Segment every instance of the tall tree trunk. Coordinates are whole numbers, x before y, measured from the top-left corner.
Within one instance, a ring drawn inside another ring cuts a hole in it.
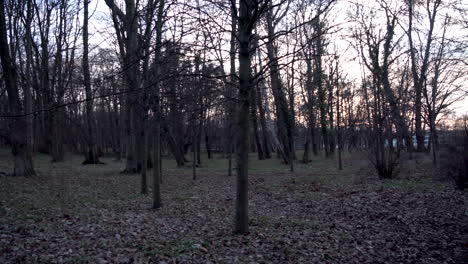
[[[168,124],[165,123],[163,127],[165,138],[169,145],[169,148],[176,161],[178,167],[181,167],[185,165],[184,148],[183,121],[183,117],[181,113],[179,108],[180,102],[178,102],[178,90],[176,80],[170,80],[168,83],[168,87],[169,91],[167,96],[169,107],[168,115],[169,117]],[[168,46],[166,53],[170,54],[169,65],[170,71],[176,72],[178,71],[179,57],[180,52],[179,47],[175,44]]]
[[[294,63],[296,59],[295,57],[296,55],[296,51],[293,51],[293,58],[291,63],[292,67],[292,70],[291,75],[288,79],[287,89],[288,91],[289,106],[291,121],[291,137],[289,138],[289,142],[291,151],[290,162],[290,170],[294,172],[294,161],[296,158],[294,139],[294,138],[296,131],[296,122],[295,115],[296,117],[295,106],[295,94],[294,87],[295,77],[294,79],[296,69],[294,67]]]
[[[342,144],[341,123],[340,125],[341,119],[341,112],[340,105],[341,101],[340,96],[340,87],[337,87],[337,91],[336,95],[337,95],[336,101],[337,121],[337,130],[338,150],[338,164],[339,170],[342,170],[343,169],[342,160]]]
[[[131,91],[140,87],[138,70],[140,65],[138,47],[138,24],[136,4],[134,0],[125,0],[125,13],[115,4],[114,0],[104,0],[110,9],[118,42],[122,64],[122,68],[126,69],[124,73],[125,91],[125,118],[124,122],[126,143],[126,166],[123,173],[136,173],[138,170],[138,148],[136,147],[137,139],[137,128],[136,111],[138,100],[137,96]]]
[[[465,120],[464,134],[463,153],[464,170],[460,171],[461,183],[461,185],[460,185],[462,189],[466,188],[468,183],[468,128],[466,122]]]
[[[252,31],[256,21],[255,15],[253,10],[258,10],[258,2],[249,0],[240,0],[240,4],[238,16],[239,34],[238,32],[239,55],[239,89],[238,112],[237,127],[236,150],[237,180],[236,205],[235,224],[235,232],[242,234],[248,233],[249,229],[248,202],[248,161],[249,141],[248,137],[249,131],[249,110],[253,87],[252,78],[251,60],[252,54],[251,48]]]
[[[162,203],[160,191],[160,185],[162,181],[162,176],[161,143],[161,120],[160,97],[160,87],[157,81],[154,87],[154,103],[153,107],[154,119],[154,147],[153,176],[154,174],[153,183],[153,204],[152,208],[157,209],[161,207]],[[162,35],[164,12],[165,0],[160,0],[157,14],[156,31],[156,44],[155,61],[153,61],[155,78],[160,82],[160,62],[162,43]]]
[[[59,5],[58,24],[58,30],[56,40],[56,50],[51,88],[54,87],[51,92],[53,97],[56,97],[55,101],[57,105],[62,105],[64,100],[65,88],[65,84],[63,68],[63,51],[68,52],[68,48],[64,47],[64,41],[67,36],[67,14],[66,10],[67,6],[66,2],[62,1]],[[65,109],[61,108],[57,108],[52,117],[51,130],[53,139],[51,142],[51,148],[52,162],[59,162],[64,160],[64,136],[62,127],[65,120]]]
[[[334,110],[333,105],[334,95],[333,91],[335,83],[334,76],[334,72],[330,71],[327,82],[328,94],[327,106],[328,110],[329,122],[328,121],[329,127],[329,143],[330,149],[329,147],[330,154],[334,154],[336,146],[335,138],[334,117]]]
[[[320,18],[320,16],[317,16],[313,24],[315,32],[314,35],[314,64],[315,68],[314,75],[314,85],[316,86],[318,93],[318,101],[320,113],[320,123],[322,135],[323,145],[325,152],[325,156],[328,157],[330,156],[329,141],[329,137],[327,125],[327,118],[326,91],[323,82],[322,56],[324,51],[323,44],[322,28]]]
[[[264,156],[267,160],[271,158],[271,145],[268,133],[268,129],[266,119],[266,112],[264,106],[263,94],[266,90],[265,80],[262,78],[259,83],[255,90],[256,96],[256,100],[258,108],[260,119],[260,123],[262,131],[262,135],[264,151]],[[260,68],[261,70],[262,68],[262,63],[260,53],[260,49],[257,49],[256,55],[257,55]]]
[[[424,141],[425,141],[424,130],[422,127],[422,93],[427,80],[427,72],[429,68],[431,51],[431,44],[433,40],[433,32],[436,20],[436,17],[438,9],[441,4],[441,0],[432,1],[428,0],[426,2],[426,9],[428,13],[429,23],[429,29],[424,48],[421,47],[421,54],[423,50],[425,52],[417,58],[416,52],[417,52],[412,35],[413,29],[413,22],[415,2],[414,0],[410,0],[408,3],[408,28],[407,32],[410,49],[411,66],[415,93],[414,112],[415,110],[415,130],[417,146],[417,151],[421,152],[425,150],[425,146]],[[417,64],[418,61],[422,61],[419,68]],[[432,2],[432,12],[430,7]]]
[[[196,140],[197,142],[196,135],[195,131],[192,131],[192,145],[191,143],[192,151],[192,179],[195,181],[197,178],[196,172],[197,160],[197,147]]]
[[[34,150],[34,133],[33,129],[34,119],[34,115],[30,114],[33,110],[33,98],[32,94],[33,80],[33,74],[32,70],[33,62],[32,37],[32,30],[33,10],[31,1],[27,1],[27,11],[25,27],[26,33],[25,40],[26,62],[26,80],[27,82],[24,88],[25,106],[25,112],[29,114],[26,118],[27,118],[27,128],[26,126],[27,134],[27,142],[29,154],[32,157]]]
[[[37,58],[38,69],[40,69],[40,74],[41,104],[41,108],[49,107],[53,105],[52,87],[50,86],[49,65],[49,34],[51,10],[47,5],[42,19],[42,23],[39,23],[39,32],[41,41],[40,45],[41,49],[40,54]],[[52,154],[53,128],[53,111],[41,113],[42,125],[41,133],[43,140],[41,149],[48,154]],[[35,8],[39,8],[36,2],[34,2]]]
[[[259,161],[264,159],[264,155],[263,148],[261,144],[258,128],[258,124],[257,111],[256,112],[257,106],[257,98],[256,96],[257,92],[253,91],[251,95],[251,99],[250,114],[252,122],[253,130],[255,144],[257,151]],[[254,89],[258,89],[258,86],[255,86]]]
[[[147,126],[148,118],[146,114],[145,114],[143,122],[143,127],[141,133],[142,138],[143,142],[142,164],[141,175],[141,193],[143,194],[147,194],[148,192],[147,179],[148,159],[148,135],[147,130],[148,132]]]
[[[185,159],[184,155],[183,146],[179,146],[176,139],[175,138],[170,132],[169,134],[169,128],[165,125],[164,124],[163,129],[166,141],[170,150],[176,161],[177,167],[181,167],[185,165]]]
[[[237,24],[235,16],[235,6],[233,3],[231,6],[231,26],[230,51],[230,84],[226,85],[227,91],[226,90],[227,98],[227,128],[226,126],[227,133],[226,144],[227,148],[228,162],[228,176],[232,176],[232,169],[233,139],[233,124],[235,107],[233,105],[234,94],[233,92],[236,81],[235,75],[236,71],[235,65],[236,55],[236,48],[237,28]]]
[[[306,130],[306,134],[304,146],[304,150],[302,160],[303,163],[309,163],[310,161],[309,155],[310,143],[310,126],[307,126]]]
[[[153,109],[155,115],[154,120],[154,140],[153,147],[154,145],[153,153],[154,157],[153,166],[153,204],[152,209],[159,209],[162,205],[160,190],[161,176],[160,164],[161,156],[161,138],[160,119],[158,115],[160,115],[159,108],[159,102],[155,102]],[[158,97],[155,101],[159,101]]]
[[[89,2],[88,0],[84,0],[84,9],[83,32],[83,51],[82,64],[84,80],[85,91],[86,99],[86,112],[87,134],[87,150],[85,154],[85,159],[82,164],[96,164],[100,163],[97,153],[96,145],[95,141],[96,137],[95,134],[95,130],[93,110],[93,97],[91,87],[90,74],[88,54],[89,53],[88,34],[88,8]]]
[[[12,116],[10,120],[10,136],[12,147],[12,153],[14,157],[14,169],[12,175],[15,176],[33,176],[35,173],[31,153],[31,146],[28,144],[29,138],[27,126],[27,119],[24,115],[19,95],[19,91],[17,73],[9,52],[8,47],[7,31],[6,27],[5,10],[4,1],[0,1],[0,58],[3,71],[3,75],[8,96],[9,109]]]
[[[277,126],[279,138],[283,148],[283,159],[284,163],[289,164],[292,153],[291,151],[292,135],[292,121],[288,107],[280,75],[277,53],[277,48],[274,43],[275,35],[273,23],[272,10],[267,11],[268,40],[267,47],[268,56],[270,63],[270,73],[271,87],[276,107],[277,119]]]
[[[422,131],[422,114],[421,116],[422,110],[422,86],[419,80],[419,76],[417,68],[416,59],[416,52],[412,36],[413,17],[413,13],[414,5],[413,0],[408,1],[409,13],[408,11],[409,21],[408,34],[410,49],[410,54],[412,67],[413,78],[413,82],[415,93],[414,111],[415,113],[415,128],[417,147],[417,152],[422,152],[424,148],[424,137]]]
[[[314,79],[312,61],[311,54],[309,53],[306,59],[306,81],[305,85],[307,94],[307,108],[308,114],[307,112],[308,120],[308,134],[307,138],[308,138],[312,146],[312,150],[314,155],[318,155],[317,145],[315,133],[315,128],[316,118],[314,106],[315,105],[314,84]]]
[[[195,129],[196,149],[197,165],[201,165],[201,144],[203,132],[204,120],[204,110],[205,112],[204,105],[203,95],[204,87],[202,82],[202,78],[200,75],[200,67],[203,69],[205,66],[205,60],[201,61],[200,53],[197,57],[195,64],[196,64],[196,70],[198,90],[198,102],[199,108],[196,115],[199,120],[197,124],[196,117],[194,120],[196,129]]]
[[[206,118],[206,128],[204,135],[205,141],[205,145],[207,153],[207,157],[208,159],[212,159],[212,147],[211,136],[209,135],[210,127],[210,120],[208,115]]]

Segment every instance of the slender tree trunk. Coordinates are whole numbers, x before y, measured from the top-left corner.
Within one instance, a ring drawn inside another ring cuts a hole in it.
[[[463,189],[467,187],[468,181],[468,128],[465,120],[464,137],[463,155],[464,165],[464,171],[463,169],[460,173],[461,181],[461,188]]]
[[[424,138],[422,134],[422,117],[421,113],[422,105],[422,85],[420,85],[416,62],[416,57],[415,53],[416,53],[412,36],[413,16],[413,11],[414,5],[413,0],[408,1],[409,12],[408,13],[409,17],[409,21],[408,36],[409,40],[412,69],[414,85],[415,95],[414,109],[415,115],[415,127],[417,147],[417,152],[422,152],[424,148]]]
[[[93,107],[93,97],[91,87],[90,74],[88,54],[89,53],[88,36],[88,16],[89,18],[88,10],[89,0],[84,0],[84,9],[83,32],[83,53],[82,64],[84,80],[85,87],[86,103],[86,111],[87,133],[87,149],[85,159],[82,164],[96,164],[100,163],[97,153],[96,145],[95,140],[96,139],[94,122]]]
[[[201,135],[200,131],[201,132],[200,130],[198,134],[197,132],[196,148],[197,164],[198,165],[196,166],[201,165],[202,162],[201,157],[201,140],[200,133]]]
[[[251,98],[253,90],[251,62],[251,48],[252,31],[256,21],[252,13],[252,8],[258,7],[258,3],[250,0],[240,0],[240,4],[238,17],[239,29],[238,37],[239,49],[239,101],[237,127],[236,150],[237,180],[236,210],[235,219],[235,233],[245,234],[249,232],[248,199],[248,161],[249,141],[248,137],[249,131],[249,110]]]
[[[329,79],[327,82],[328,94],[328,100],[327,104],[329,120],[328,125],[329,123],[329,143],[330,147],[329,150],[332,155],[335,153],[336,144],[335,139],[336,135],[335,134],[334,120],[333,101],[333,85],[335,84],[334,75],[333,71],[331,72],[330,73]]]
[[[206,119],[206,126],[207,128],[204,134],[206,151],[207,151],[207,157],[208,159],[212,159],[212,147],[211,136],[209,135],[210,127],[210,120],[208,116]]]
[[[160,164],[161,155],[160,150],[161,147],[160,142],[160,133],[161,135],[160,124],[159,111],[157,110],[159,107],[159,103],[155,103],[154,110],[155,115],[154,120],[154,146],[153,153],[154,151],[153,174],[153,204],[152,209],[159,209],[162,205],[160,190],[161,177]]]
[[[25,106],[25,112],[30,115],[26,116],[27,120],[27,125],[26,129],[27,137],[27,143],[29,154],[32,157],[34,150],[34,133],[33,129],[34,119],[34,115],[30,114],[33,110],[33,98],[31,90],[33,86],[33,77],[32,68],[33,62],[32,39],[32,34],[31,30],[33,17],[33,11],[31,1],[27,1],[27,12],[25,28],[26,32],[25,40],[26,60],[26,79],[27,83],[24,88]]]
[[[135,113],[134,117],[135,123],[135,129],[134,133],[135,137],[135,142],[134,140],[135,147],[136,167],[136,173],[141,173],[143,165],[146,161],[144,157],[144,149],[142,137],[143,135],[145,114],[146,115],[148,114],[144,112],[143,105],[145,104],[140,95],[135,95],[135,99],[137,103],[135,105]]]
[[[408,18],[409,20],[407,33],[410,47],[411,69],[412,67],[413,82],[415,93],[414,112],[415,110],[415,130],[417,146],[417,151],[421,152],[425,150],[425,146],[424,141],[425,141],[424,130],[422,127],[422,93],[427,80],[427,72],[429,68],[431,51],[431,44],[433,40],[433,32],[438,9],[442,1],[440,0],[431,1],[427,0],[426,4],[429,20],[429,28],[424,49],[420,49],[425,51],[417,59],[416,52],[417,52],[412,35],[413,27],[414,7],[415,3],[414,0],[410,0],[408,3]],[[418,61],[422,61],[419,68],[417,64]],[[430,8],[432,2],[432,12]]]
[[[325,152],[325,156],[328,158],[330,156],[329,143],[329,138],[327,126],[327,119],[326,115],[327,113],[326,96],[326,92],[323,86],[323,77],[322,60],[323,50],[322,29],[320,23],[320,18],[321,17],[317,16],[314,22],[315,35],[314,48],[314,64],[315,68],[314,81],[314,85],[316,86],[318,93],[318,99],[320,114],[320,123],[322,135],[323,144]]]
[[[161,207],[162,203],[160,189],[160,185],[162,181],[162,176],[161,143],[161,120],[160,97],[160,89],[159,84],[157,81],[154,87],[154,103],[153,107],[154,119],[154,141],[153,145],[154,149],[153,174],[153,204],[152,208],[157,209]],[[154,66],[154,70],[155,78],[160,79],[160,69],[159,60],[161,56],[162,40],[162,33],[164,14],[165,0],[160,0],[158,10],[157,16],[156,31],[156,48]]]
[[[306,70],[306,80],[305,87],[307,95],[307,114],[308,120],[307,137],[306,135],[307,141],[311,143],[307,147],[312,144],[312,150],[315,156],[319,154],[318,153],[315,132],[315,110],[314,108],[315,102],[313,76],[312,58],[311,58],[310,53],[306,59],[307,72]],[[303,159],[305,163],[307,157],[307,162],[309,161],[308,156],[308,151],[306,156],[304,152],[304,156]]]
[[[164,134],[170,150],[175,159],[176,159],[177,167],[181,167],[185,165],[186,159],[184,155],[184,146],[183,123],[183,117],[180,111],[178,103],[178,90],[176,80],[170,80],[168,84],[169,93],[168,93],[167,97],[169,105],[169,113],[168,111],[169,119],[169,125],[163,125]],[[178,47],[174,45],[170,45],[167,49],[167,53],[171,54],[169,61],[169,68],[171,72],[177,72],[177,66],[179,63],[179,52]]]
[[[310,161],[309,155],[310,141],[310,126],[307,126],[306,130],[306,134],[304,146],[304,150],[302,160],[303,163],[309,163]]]
[[[340,89],[341,88],[337,87],[337,91],[336,95],[337,95],[336,101],[337,109],[336,108],[337,114],[337,130],[338,150],[338,162],[339,170],[341,170],[343,169],[342,160],[342,139],[341,128],[340,121],[341,123],[340,102]]]
[[[196,100],[198,103],[194,110],[194,121],[193,140],[194,146],[193,150],[195,154],[196,160],[197,165],[201,164],[201,141],[203,129],[203,119],[204,115],[203,114],[204,110],[203,93],[203,86],[202,79],[200,75],[200,67],[204,67],[201,61],[201,57],[198,52],[195,59],[195,67],[196,83],[197,91]],[[198,123],[197,121],[198,118]]]
[[[177,167],[181,167],[185,165],[185,159],[183,149],[183,147],[179,146],[176,140],[172,134],[168,132],[169,130],[165,125],[164,128],[164,132],[166,141],[170,150],[176,161]]]
[[[230,51],[230,84],[226,86],[227,90],[227,116],[227,136],[226,141],[228,160],[228,176],[232,176],[232,169],[233,139],[234,139],[233,130],[234,111],[233,102],[234,96],[233,89],[236,80],[235,76],[236,70],[235,66],[236,54],[237,23],[235,16],[235,6],[231,4],[231,26]]]
[[[147,114],[145,114],[143,122],[143,127],[141,135],[142,136],[143,144],[142,162],[141,179],[141,193],[143,194],[147,194],[148,192],[147,179],[148,157],[148,146],[147,148],[148,143],[147,122],[148,121]]]
[[[266,112],[264,107],[263,98],[262,94],[266,89],[265,81],[262,79],[259,83],[255,90],[257,100],[257,104],[260,117],[260,123],[262,131],[262,135],[264,151],[264,156],[267,160],[271,158],[271,145],[268,133],[268,129],[266,119]],[[258,48],[256,53],[258,58],[258,62],[261,69],[262,68],[262,64],[260,54],[260,48],[259,50]]]
[[[294,51],[293,53],[294,55],[291,63],[293,68],[292,71],[291,75],[289,78],[287,87],[288,93],[289,104],[291,123],[291,135],[289,138],[289,143],[291,151],[290,162],[290,167],[291,171],[294,171],[294,161],[296,158],[296,150],[294,142],[294,138],[296,131],[296,122],[295,115],[296,117],[295,106],[295,98],[294,83],[295,79],[294,78],[296,69],[294,69],[295,56],[296,52]]]
[[[275,36],[272,14],[272,10],[267,11],[268,40],[267,47],[268,55],[270,62],[270,67],[269,65],[270,73],[271,87],[276,107],[278,135],[283,148],[283,159],[284,163],[289,164],[292,153],[291,149],[292,137],[292,121],[284,92],[283,85],[281,81],[277,55],[277,49],[274,44]]]
[[[40,79],[41,99],[42,103],[41,108],[50,107],[53,103],[52,89],[49,83],[51,79],[49,75],[49,38],[50,15],[51,11],[46,10],[44,15],[43,20],[39,27],[39,32],[41,41],[40,48],[41,46],[40,56],[38,56],[38,63],[40,71]],[[42,122],[41,138],[43,138],[43,144],[42,149],[48,154],[52,154],[53,128],[53,111],[49,111],[41,114]],[[33,2],[35,4],[35,8],[37,8],[37,3]]]
[[[429,113],[430,131],[430,144],[428,144],[428,146],[429,148],[432,144],[432,154],[433,164],[435,165],[437,164],[436,145],[436,134],[435,119],[433,111],[430,109],[429,108]]]
[[[264,155],[263,148],[261,144],[258,128],[258,124],[257,111],[256,112],[257,106],[256,95],[256,91],[253,91],[251,97],[251,101],[250,114],[252,122],[253,130],[255,144],[257,151],[259,161],[264,159]]]
[[[57,103],[55,104],[61,105],[63,104],[65,91],[65,87],[63,67],[63,51],[69,49],[64,46],[64,41],[67,37],[67,24],[66,9],[67,7],[66,2],[61,1],[59,5],[58,16],[58,28],[56,40],[56,48],[55,59],[53,67],[53,75],[51,84],[52,92],[51,90],[52,97],[57,99],[51,99]],[[51,142],[51,150],[52,162],[59,162],[64,160],[64,138],[62,126],[63,126],[65,117],[65,109],[61,108],[57,108],[51,118],[51,132],[53,139]]]
[[[195,132],[193,132],[192,139],[192,179],[195,181],[197,178],[196,172],[197,160],[197,150],[196,137]]]

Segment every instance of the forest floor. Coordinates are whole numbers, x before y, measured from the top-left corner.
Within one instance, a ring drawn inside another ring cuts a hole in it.
[[[250,235],[237,235],[232,233],[235,196],[235,177],[226,176],[226,161],[221,159],[205,160],[197,172],[198,179],[193,182],[190,167],[176,168],[174,161],[164,160],[162,193],[163,209],[151,210],[151,195],[140,195],[140,176],[119,174],[125,164],[109,158],[103,158],[105,165],[81,165],[82,157],[69,155],[64,163],[50,163],[49,156],[37,155],[35,160],[38,176],[31,178],[16,178],[0,176],[0,263],[324,263],[468,263],[468,193],[455,190],[452,182],[439,174],[424,154],[404,163],[396,180],[380,180],[359,152],[344,155],[344,170],[338,171],[335,159],[316,158],[309,164],[296,164],[296,172],[292,173],[276,159],[257,162],[255,154],[251,154],[250,187]],[[11,172],[10,153],[6,150],[0,150],[0,171]]]

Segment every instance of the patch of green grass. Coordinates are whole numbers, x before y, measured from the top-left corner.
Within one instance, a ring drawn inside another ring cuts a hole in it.
[[[70,262],[75,263],[90,263],[94,261],[96,261],[92,258],[94,257],[86,256],[73,256],[70,260]]]
[[[175,240],[168,243],[168,244],[161,248],[145,248],[143,253],[147,256],[155,256],[155,255],[171,257],[177,257],[184,254],[189,252],[198,248],[198,247],[202,245],[193,240]]]
[[[323,259],[328,261],[333,260],[333,257],[330,255],[326,253],[324,254],[323,255]]]
[[[263,160],[258,160],[256,153],[249,153],[249,170],[253,172],[261,172],[270,173],[281,172],[285,172],[289,171],[289,166],[282,164],[281,160],[274,158]],[[206,155],[203,155],[201,165],[196,170],[211,172],[227,172],[228,164],[228,158],[223,158],[221,154],[213,155],[212,159],[207,159]],[[188,160],[184,169],[191,170],[191,157],[188,157],[190,155],[187,155]],[[236,165],[234,156],[232,162],[232,168],[234,172]],[[175,162],[173,166],[175,168]]]
[[[325,193],[319,192],[308,192],[304,193],[300,193],[298,194],[298,198],[302,200],[315,201],[319,201],[323,200],[327,198],[327,196]]]
[[[299,219],[291,218],[293,219],[289,219],[287,223],[293,227],[302,227],[310,229],[318,228],[319,224],[317,221],[309,219]]]
[[[256,217],[251,219],[251,223],[252,225],[265,226],[272,223],[272,217],[265,215],[260,215]]]
[[[268,172],[272,173],[283,172],[288,172],[289,170],[289,166],[282,163],[282,161],[276,158],[267,159],[263,160],[259,160],[255,157],[251,156],[249,162],[249,170],[253,171],[254,172]]]
[[[175,200],[178,201],[187,201],[192,199],[193,195],[191,194],[183,193],[185,194],[181,194],[175,197]]]
[[[447,185],[443,183],[435,181],[431,179],[418,180],[406,179],[393,179],[391,180],[384,180],[380,182],[379,186],[386,189],[397,189],[406,191],[425,192],[432,190],[438,190],[442,189]]]
[[[99,198],[97,195],[89,193],[87,193],[81,192],[83,193],[78,193],[73,197],[75,202],[79,203],[84,205],[89,204],[91,205],[96,204],[99,202]]]

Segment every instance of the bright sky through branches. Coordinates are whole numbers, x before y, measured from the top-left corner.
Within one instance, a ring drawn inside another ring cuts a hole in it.
[[[343,70],[350,80],[360,84],[363,73],[363,68],[357,52],[352,46],[353,42],[351,35],[354,26],[354,21],[350,18],[357,3],[375,12],[375,19],[384,22],[379,14],[384,11],[373,1],[354,0],[346,1],[338,0],[332,7],[329,13],[329,22],[332,34],[328,36],[330,43],[329,48],[336,51],[340,58],[340,63]],[[113,32],[114,31],[109,10],[104,0],[92,0],[90,6],[91,12],[93,15],[90,21],[90,42],[94,47],[117,49]],[[456,96],[463,98],[450,107],[455,111],[456,115],[468,114],[468,96],[459,93]],[[466,39],[468,36],[468,26],[461,26],[453,25],[452,30],[448,32],[448,38]],[[465,63],[463,71],[465,72],[464,76],[457,80],[453,85],[460,85],[465,92],[468,91],[467,77],[468,73],[466,62],[468,56],[467,51],[460,53],[464,54]],[[439,16],[443,18],[446,14],[453,16],[455,21],[462,19],[460,14],[446,8],[440,10]],[[229,27],[229,14],[225,12],[226,18],[218,17],[209,19],[217,19],[212,28],[222,25]],[[396,33],[404,36],[404,28],[406,24],[406,18],[403,14]],[[195,1],[177,1],[171,6],[180,5],[195,5]],[[402,5],[403,1],[389,0],[388,5],[396,8]],[[228,59],[228,43],[227,38],[224,43],[223,53],[223,57]],[[188,43],[193,41],[195,37],[192,34],[185,37],[183,41]],[[434,29],[436,37],[440,37],[441,32],[440,23],[438,28]],[[229,62],[224,63],[225,71],[229,71]],[[468,3],[458,3],[463,8],[468,8]],[[282,45],[279,52],[285,52],[286,47]],[[169,20],[180,19],[180,17],[174,16]],[[423,27],[425,22],[421,21],[421,27]],[[230,36],[224,32],[226,38]],[[174,31],[167,31],[168,34]],[[171,24],[170,20],[167,24]]]

